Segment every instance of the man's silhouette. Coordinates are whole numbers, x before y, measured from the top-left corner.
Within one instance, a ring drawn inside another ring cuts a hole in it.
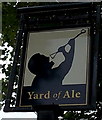
[[[49,62],[49,57],[47,57],[38,53],[32,56],[29,61],[28,64],[28,68],[30,71],[32,73],[36,75],[32,83],[32,88],[33,86],[34,90],[39,91],[53,90],[57,88],[60,88],[62,86],[62,82],[65,76],[66,76],[70,69],[72,65],[74,55],[75,43],[75,39],[71,39],[71,41],[70,39],[67,45],[70,45],[71,47],[68,53],[65,49],[65,45],[60,47],[59,46],[58,52],[62,52],[65,58],[65,60],[57,67],[52,69],[52,67],[54,64],[54,62],[53,61]]]

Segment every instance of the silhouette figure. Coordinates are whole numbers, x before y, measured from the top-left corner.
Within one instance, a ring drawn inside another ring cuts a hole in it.
[[[54,64],[54,62],[53,61],[49,62],[49,60],[50,58],[40,54],[41,53],[38,53],[32,56],[29,61],[28,64],[28,69],[29,69],[31,73],[35,74],[36,76],[33,81],[32,84],[32,88],[33,86],[34,90],[41,90],[42,92],[42,88],[44,90],[52,90],[52,85],[53,87],[53,89],[60,88],[62,85],[62,81],[64,78],[68,73],[72,65],[73,60],[74,56],[75,44],[75,39],[80,35],[86,32],[86,30],[82,29],[80,33],[78,33],[75,37],[71,39],[64,45],[60,47],[59,48],[57,52],[51,54],[50,57],[52,57],[52,60],[56,55],[57,53],[62,52],[63,56],[64,54],[65,60],[57,67],[52,69],[52,67]],[[67,45],[71,45],[69,46],[71,47],[68,53],[65,49],[65,48]]]
[[[32,87],[36,90],[47,89],[45,90],[52,89],[52,85],[54,90],[54,86],[58,88],[62,86],[62,81],[66,75],[69,71],[72,65],[74,55],[75,43],[75,39],[71,39],[68,43],[71,47],[69,52],[68,53],[65,49],[65,45],[60,47],[58,50],[58,52],[62,52],[65,58],[65,60],[57,67],[52,69],[52,67],[54,64],[54,62],[53,61],[49,62],[49,60],[50,58],[45,56],[38,53],[32,56],[29,61],[28,63],[28,67],[31,73],[35,74],[36,76],[33,81],[32,83]]]

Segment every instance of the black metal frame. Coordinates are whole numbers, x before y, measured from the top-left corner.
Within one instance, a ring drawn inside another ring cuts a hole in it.
[[[9,82],[8,88],[8,92],[6,101],[4,111],[9,112],[9,111],[16,112],[20,112],[28,111],[32,112],[34,111],[32,107],[19,107],[19,104],[20,94],[17,94],[17,96],[16,107],[10,107],[11,98],[13,89],[14,81],[14,80],[16,76],[16,70],[20,53],[22,53],[21,62],[21,64],[19,70],[18,91],[18,93],[20,93],[22,84],[22,79],[24,64],[23,65],[24,61],[26,48],[27,40],[27,36],[29,32],[37,32],[41,31],[65,28],[87,27],[90,27],[91,37],[91,48],[90,52],[91,52],[90,56],[91,60],[90,71],[90,79],[89,84],[90,90],[89,97],[89,101],[87,106],[75,106],[61,107],[62,110],[70,110],[91,109],[95,109],[96,95],[96,88],[97,72],[98,66],[97,68],[98,62],[98,46],[101,30],[100,32],[101,21],[100,23],[101,17],[101,6],[100,4],[86,3],[65,3],[63,4],[59,4],[47,6],[30,7],[26,8],[19,8],[18,10],[18,14],[20,14],[20,29],[17,38],[17,45],[15,53],[14,61],[12,70]],[[21,48],[22,45],[22,50]]]

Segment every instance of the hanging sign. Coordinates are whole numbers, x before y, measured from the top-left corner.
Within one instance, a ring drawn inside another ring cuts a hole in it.
[[[21,106],[34,105],[53,105],[53,104],[61,106],[82,105],[87,105],[88,101],[88,94],[89,88],[88,90],[89,72],[89,62],[90,62],[89,58],[90,38],[89,33],[90,35],[90,28],[87,27],[85,28],[63,29],[51,31],[37,32],[33,33],[29,33],[28,42],[26,51],[25,66],[23,74],[23,83],[21,95],[21,103],[20,101]]]
[[[98,62],[98,45],[100,37],[100,30],[99,32],[100,24],[100,17],[101,17],[100,13],[101,9],[97,4],[93,5],[92,3],[67,3],[65,4],[60,4],[31,7],[18,8],[18,13],[20,16],[20,28],[18,32],[17,40],[17,44],[15,54],[13,66],[9,82],[8,87],[7,99],[6,99],[4,111],[24,111],[28,112],[37,111],[37,107],[38,108],[49,106],[56,106],[62,110],[77,110],[84,109],[82,110],[92,109],[96,108],[96,85],[98,66],[97,68]],[[16,95],[18,96],[14,96],[15,90],[17,87]],[[10,107],[14,103],[14,107]]]

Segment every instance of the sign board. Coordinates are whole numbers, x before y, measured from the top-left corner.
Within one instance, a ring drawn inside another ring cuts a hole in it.
[[[97,75],[98,53],[98,44],[100,32],[98,31],[100,24],[100,10],[97,5],[93,9],[93,4],[89,3],[78,3],[72,4],[68,3],[68,4],[55,5],[47,6],[34,7],[22,8],[18,9],[18,14],[19,12],[21,17],[20,22],[20,29],[18,35],[18,40],[15,55],[13,69],[11,73],[10,81],[9,86],[9,91],[7,97],[5,111],[29,111],[31,112],[35,110],[36,112],[36,107],[41,106],[54,106],[52,105],[58,106],[63,110],[87,109],[91,109],[95,108],[96,96],[96,85]],[[14,79],[18,79],[17,84],[18,88],[15,108],[10,108],[12,94],[15,83]],[[93,14],[91,13],[95,13],[95,18]],[[19,59],[21,60],[19,64]],[[18,73],[15,72],[18,70]]]
[[[89,73],[89,65],[90,61],[89,56],[90,50],[89,52],[90,46],[90,28],[86,27],[83,28],[65,29],[64,29],[49,31],[30,33],[29,32],[28,42],[26,52],[26,57],[24,62],[25,66],[23,74],[23,84],[22,88],[20,104],[21,106],[38,105],[53,105],[53,104],[61,106],[82,105],[87,105],[88,103],[88,95],[89,87],[88,89]]]

